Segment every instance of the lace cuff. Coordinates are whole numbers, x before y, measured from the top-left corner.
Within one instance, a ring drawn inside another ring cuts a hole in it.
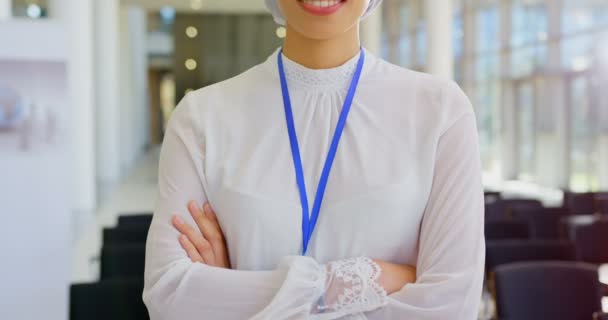
[[[382,271],[379,265],[370,259],[365,257],[358,257],[349,259],[332,262],[326,265],[326,276],[325,289],[324,293],[313,307],[312,314],[323,315],[331,315],[331,319],[350,314],[361,313],[373,310],[387,304],[387,294],[384,289],[377,281],[380,276]]]

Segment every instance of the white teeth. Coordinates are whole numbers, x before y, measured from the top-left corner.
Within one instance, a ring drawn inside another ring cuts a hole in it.
[[[341,1],[339,0],[301,0],[306,4],[322,8],[336,5]]]

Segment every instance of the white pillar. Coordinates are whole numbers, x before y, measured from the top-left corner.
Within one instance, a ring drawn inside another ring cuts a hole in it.
[[[475,94],[474,90],[475,86],[475,64],[476,42],[476,28],[475,9],[471,1],[462,1],[463,21],[463,38],[462,36],[464,50],[463,54],[463,89],[471,99],[475,99]]]
[[[428,39],[427,44],[427,72],[447,79],[453,79],[453,43],[452,39],[453,19],[453,0],[424,0],[424,10],[426,17],[426,22]]]
[[[381,8],[376,10],[361,23],[361,40],[364,47],[377,56],[380,55],[381,47],[382,21],[382,12]]]
[[[136,101],[135,118],[137,120],[136,133],[136,142],[134,154],[134,160],[138,160],[144,152],[148,142],[149,118],[148,97],[148,70],[147,47],[147,14],[145,9],[141,7],[133,7],[130,11],[130,30],[132,46],[131,45],[132,54],[135,96]]]
[[[121,83],[120,87],[121,111],[120,119],[121,131],[121,167],[123,172],[129,171],[138,157],[143,153],[147,138],[148,111],[147,104],[147,70],[146,37],[146,15],[143,9],[133,5],[123,5],[120,10],[120,73]]]
[[[72,207],[78,219],[84,219],[83,214],[91,215],[96,207],[95,168],[95,131],[94,112],[95,108],[94,87],[93,43],[94,36],[93,0],[52,0],[49,5],[51,17],[59,20],[64,24],[68,33],[69,43],[67,62],[68,90],[68,96],[70,115],[71,154],[72,182]]]
[[[0,21],[6,20],[12,17],[12,1],[10,0],[0,0]]]
[[[99,198],[104,198],[111,189],[118,181],[120,177],[120,119],[121,113],[119,96],[120,92],[119,47],[119,21],[120,0],[95,1],[95,54],[96,88],[96,156],[97,170],[96,174]]]
[[[515,124],[516,110],[516,90],[515,83],[510,78],[512,68],[511,63],[511,57],[510,44],[512,29],[512,6],[511,1],[499,1],[500,27],[500,33],[499,38],[501,51],[500,58],[500,62],[501,74],[504,80],[501,84],[501,104],[502,112],[500,112],[501,118],[500,130],[501,134],[500,145],[501,175],[503,180],[511,180],[517,178],[517,149],[516,134],[518,129]]]

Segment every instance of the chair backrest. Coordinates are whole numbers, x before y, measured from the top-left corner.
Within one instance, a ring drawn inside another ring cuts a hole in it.
[[[516,209],[538,209],[543,208],[543,203],[536,199],[506,199],[502,201],[504,201],[508,211],[510,211]]]
[[[530,210],[533,209],[542,209],[543,207],[542,203],[535,199],[503,199],[501,198],[493,202],[486,203],[485,208],[485,213],[486,221],[498,221],[512,219],[511,213],[513,210],[524,209]]]
[[[601,290],[596,266],[588,264],[573,262],[521,262],[500,266],[495,269],[494,282],[498,318],[502,320],[528,320],[549,319],[572,320],[585,320],[592,319],[594,312],[601,311]]]
[[[608,215],[608,195],[603,195],[600,197],[596,198],[596,211],[601,214]]]
[[[601,264],[608,263],[608,221],[604,220],[599,220],[589,225],[585,225],[576,227],[574,233],[574,239],[577,249],[579,260],[590,263]]]
[[[565,238],[564,234],[561,230],[561,218],[567,215],[567,211],[562,208],[514,208],[511,212],[512,219],[522,221],[527,221],[530,228],[530,234],[532,238],[539,239],[556,239]]]
[[[499,199],[493,202],[485,204],[485,221],[503,221],[508,219],[506,205],[503,201]]]
[[[103,233],[103,245],[112,244],[142,243],[146,242],[148,232],[148,228],[134,227],[121,227],[117,228],[104,228]]]
[[[121,277],[132,277],[134,276],[143,277],[145,265],[145,244],[121,244],[119,245],[106,245],[102,248],[101,255],[101,262],[100,279],[105,279]]]
[[[498,266],[510,263],[528,261],[575,261],[577,256],[574,244],[568,241],[550,240],[495,240],[486,242],[486,270],[491,272]]]
[[[489,221],[485,223],[485,236],[486,240],[492,240],[515,239],[529,239],[530,234],[529,227],[526,221]]]
[[[141,297],[143,290],[143,278],[138,277],[136,278],[123,278],[103,280],[97,283],[81,284],[75,284],[70,287],[70,320],[149,320],[149,315]]]
[[[119,215],[117,227],[120,228],[126,227],[127,228],[137,228],[135,227],[144,228],[149,228],[153,217],[152,213],[138,213],[136,214],[123,214]]]
[[[595,193],[587,192],[589,193],[582,193],[564,192],[564,205],[568,210],[572,214],[580,214],[584,215],[589,214],[593,214],[595,211]]]

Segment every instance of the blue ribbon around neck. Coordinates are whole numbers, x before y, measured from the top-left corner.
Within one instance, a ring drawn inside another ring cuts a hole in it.
[[[328,154],[320,179],[312,211],[309,216],[309,207],[302,163],[298,141],[294,123],[291,101],[284,69],[283,60],[283,50],[281,49],[278,55],[278,66],[282,92],[287,125],[294,165],[297,185],[298,185],[302,207],[302,255],[306,255],[309,242],[317,222],[329,176],[352,103],[356,92],[363,68],[365,57],[364,50],[360,49],[360,55],[356,69],[345,99]]]

